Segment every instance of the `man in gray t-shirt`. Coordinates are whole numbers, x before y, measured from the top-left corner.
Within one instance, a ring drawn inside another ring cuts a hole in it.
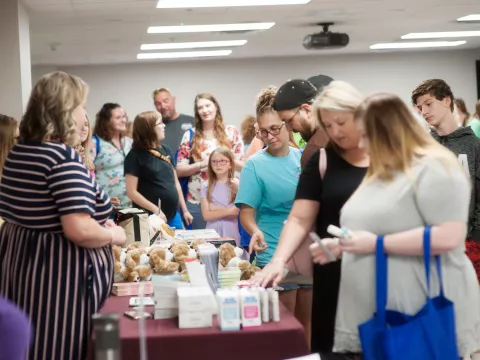
[[[182,138],[186,130],[194,128],[194,118],[191,116],[178,113],[175,107],[175,98],[168,89],[164,88],[153,91],[153,98],[155,107],[158,112],[161,113],[163,121],[165,124],[165,138],[162,142],[162,145],[167,145],[174,154],[178,150]]]

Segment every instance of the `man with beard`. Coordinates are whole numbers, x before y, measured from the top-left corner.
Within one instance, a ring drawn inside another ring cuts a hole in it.
[[[301,160],[302,169],[305,166],[308,160],[316,150],[325,146],[328,140],[327,136],[321,126],[317,121],[312,106],[315,99],[325,86],[333,80],[329,76],[319,75],[305,80],[299,79],[289,80],[278,89],[273,106],[282,120],[283,120],[288,130],[300,133],[302,137],[307,143],[303,152]]]
[[[182,138],[185,132],[189,129],[193,129],[194,125],[194,118],[191,116],[178,113],[175,107],[176,99],[167,88],[161,88],[154,91],[153,94],[154,105],[157,111],[162,115],[162,119],[165,124],[165,138],[162,142],[163,145],[167,145],[170,150],[174,153],[178,150]]]

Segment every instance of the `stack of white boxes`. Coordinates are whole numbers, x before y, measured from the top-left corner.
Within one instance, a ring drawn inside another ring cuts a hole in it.
[[[212,300],[213,296],[211,289],[208,287],[182,287],[177,289],[179,310],[179,328],[183,329],[192,328],[198,328],[213,327],[213,315],[215,308],[215,304]]]
[[[154,315],[154,319],[168,319],[177,317],[179,312],[177,289],[185,287],[189,287],[189,284],[184,282],[178,281],[178,279],[166,276],[161,276],[157,275],[152,277],[153,295],[153,299],[155,302]]]

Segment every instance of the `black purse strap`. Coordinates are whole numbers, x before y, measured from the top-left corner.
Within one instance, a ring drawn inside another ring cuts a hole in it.
[[[135,241],[137,242],[141,241],[140,220],[139,216],[136,214],[134,214],[133,217],[134,236]]]

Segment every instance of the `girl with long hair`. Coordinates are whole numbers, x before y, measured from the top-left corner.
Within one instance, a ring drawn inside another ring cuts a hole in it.
[[[209,158],[208,171],[208,180],[203,183],[201,189],[201,205],[202,215],[207,223],[205,228],[216,230],[219,235],[223,237],[230,237],[234,238],[238,246],[240,246],[240,236],[238,226],[238,218],[239,210],[234,203],[238,189],[239,181],[235,178],[234,167],[235,160],[231,151],[224,147],[219,147],[212,152]]]
[[[195,120],[193,136],[191,130],[187,130],[182,139],[178,154],[176,167],[178,176],[182,178],[189,178],[188,182],[187,207],[194,218],[192,226],[193,229],[204,229],[206,225],[206,221],[202,217],[200,205],[201,198],[200,193],[202,183],[209,178],[207,169],[210,154],[218,147],[223,146],[232,151],[235,159],[233,166],[235,170],[240,171],[243,165],[244,144],[238,131],[234,126],[229,125],[225,125],[220,106],[218,102],[211,94],[206,93],[202,93],[197,95],[194,102]]]

